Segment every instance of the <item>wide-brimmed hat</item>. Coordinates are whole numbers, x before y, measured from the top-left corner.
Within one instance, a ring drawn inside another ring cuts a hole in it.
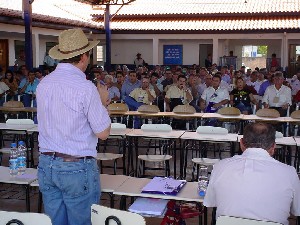
[[[60,33],[59,38],[59,44],[55,46],[49,50],[49,54],[51,58],[60,60],[67,59],[77,56],[84,53],[88,51],[97,45],[100,41],[89,41],[84,33],[81,29],[70,29],[64,31]]]

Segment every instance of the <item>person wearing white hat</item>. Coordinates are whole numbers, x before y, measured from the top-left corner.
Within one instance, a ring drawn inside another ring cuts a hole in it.
[[[99,138],[105,140],[109,135],[111,122],[106,108],[105,107],[108,101],[108,92],[106,86],[100,84],[96,87],[91,81],[86,80],[85,71],[89,62],[89,51],[98,44],[98,41],[89,41],[81,29],[71,29],[62,32],[59,36],[59,44],[51,49],[50,48],[49,54],[52,58],[61,60],[56,69],[42,80],[37,89],[37,105],[39,128],[39,148],[40,152],[38,170],[39,187],[43,197],[45,213],[50,216],[53,225],[91,225],[91,215],[90,211],[91,205],[99,203],[100,197],[100,186],[99,171],[95,157],[97,156],[96,147]]]

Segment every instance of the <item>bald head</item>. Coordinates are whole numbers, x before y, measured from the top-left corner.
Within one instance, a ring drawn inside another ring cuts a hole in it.
[[[265,123],[254,123],[247,125],[244,130],[244,134],[243,136],[242,143],[241,143],[245,149],[248,148],[261,148],[266,150],[269,151],[269,149],[273,147],[275,143],[275,134],[276,132],[273,126],[269,124]]]

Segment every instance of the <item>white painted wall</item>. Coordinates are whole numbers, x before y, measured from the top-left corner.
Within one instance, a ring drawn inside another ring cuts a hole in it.
[[[214,54],[219,54],[213,56],[214,60],[218,60],[220,56],[228,55],[229,50],[233,50],[235,55],[241,58],[241,49],[243,45],[268,45],[268,57],[270,57],[272,53],[276,53],[278,57],[284,57],[285,63],[288,61],[287,54],[282,52],[283,47],[282,42],[284,35],[283,33],[249,34],[246,33],[242,34],[157,34],[112,34],[112,64],[132,64],[137,52],[140,52],[145,61],[149,64],[163,64],[163,45],[167,45],[174,44],[183,45],[183,65],[199,64],[199,44],[213,44],[213,38],[218,45],[217,49],[214,49]],[[0,24],[0,39],[9,39],[9,65],[13,65],[15,60],[14,47],[14,40],[24,40],[24,26],[14,25]],[[40,28],[33,27],[33,34],[39,34],[39,46],[36,46],[37,51],[39,52],[38,57],[34,58],[34,66],[42,65],[46,49],[46,42],[55,42],[61,30],[57,30]],[[300,33],[287,33],[286,36],[287,40],[287,44],[300,44]],[[101,44],[105,44],[105,35],[99,35],[87,35],[93,39],[101,39]],[[153,43],[157,43],[158,47],[154,48]]]

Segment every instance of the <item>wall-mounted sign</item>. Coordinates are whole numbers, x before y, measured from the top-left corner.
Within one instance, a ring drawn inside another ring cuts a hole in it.
[[[183,46],[181,45],[164,45],[163,48],[163,63],[166,65],[182,65],[183,61]]]

